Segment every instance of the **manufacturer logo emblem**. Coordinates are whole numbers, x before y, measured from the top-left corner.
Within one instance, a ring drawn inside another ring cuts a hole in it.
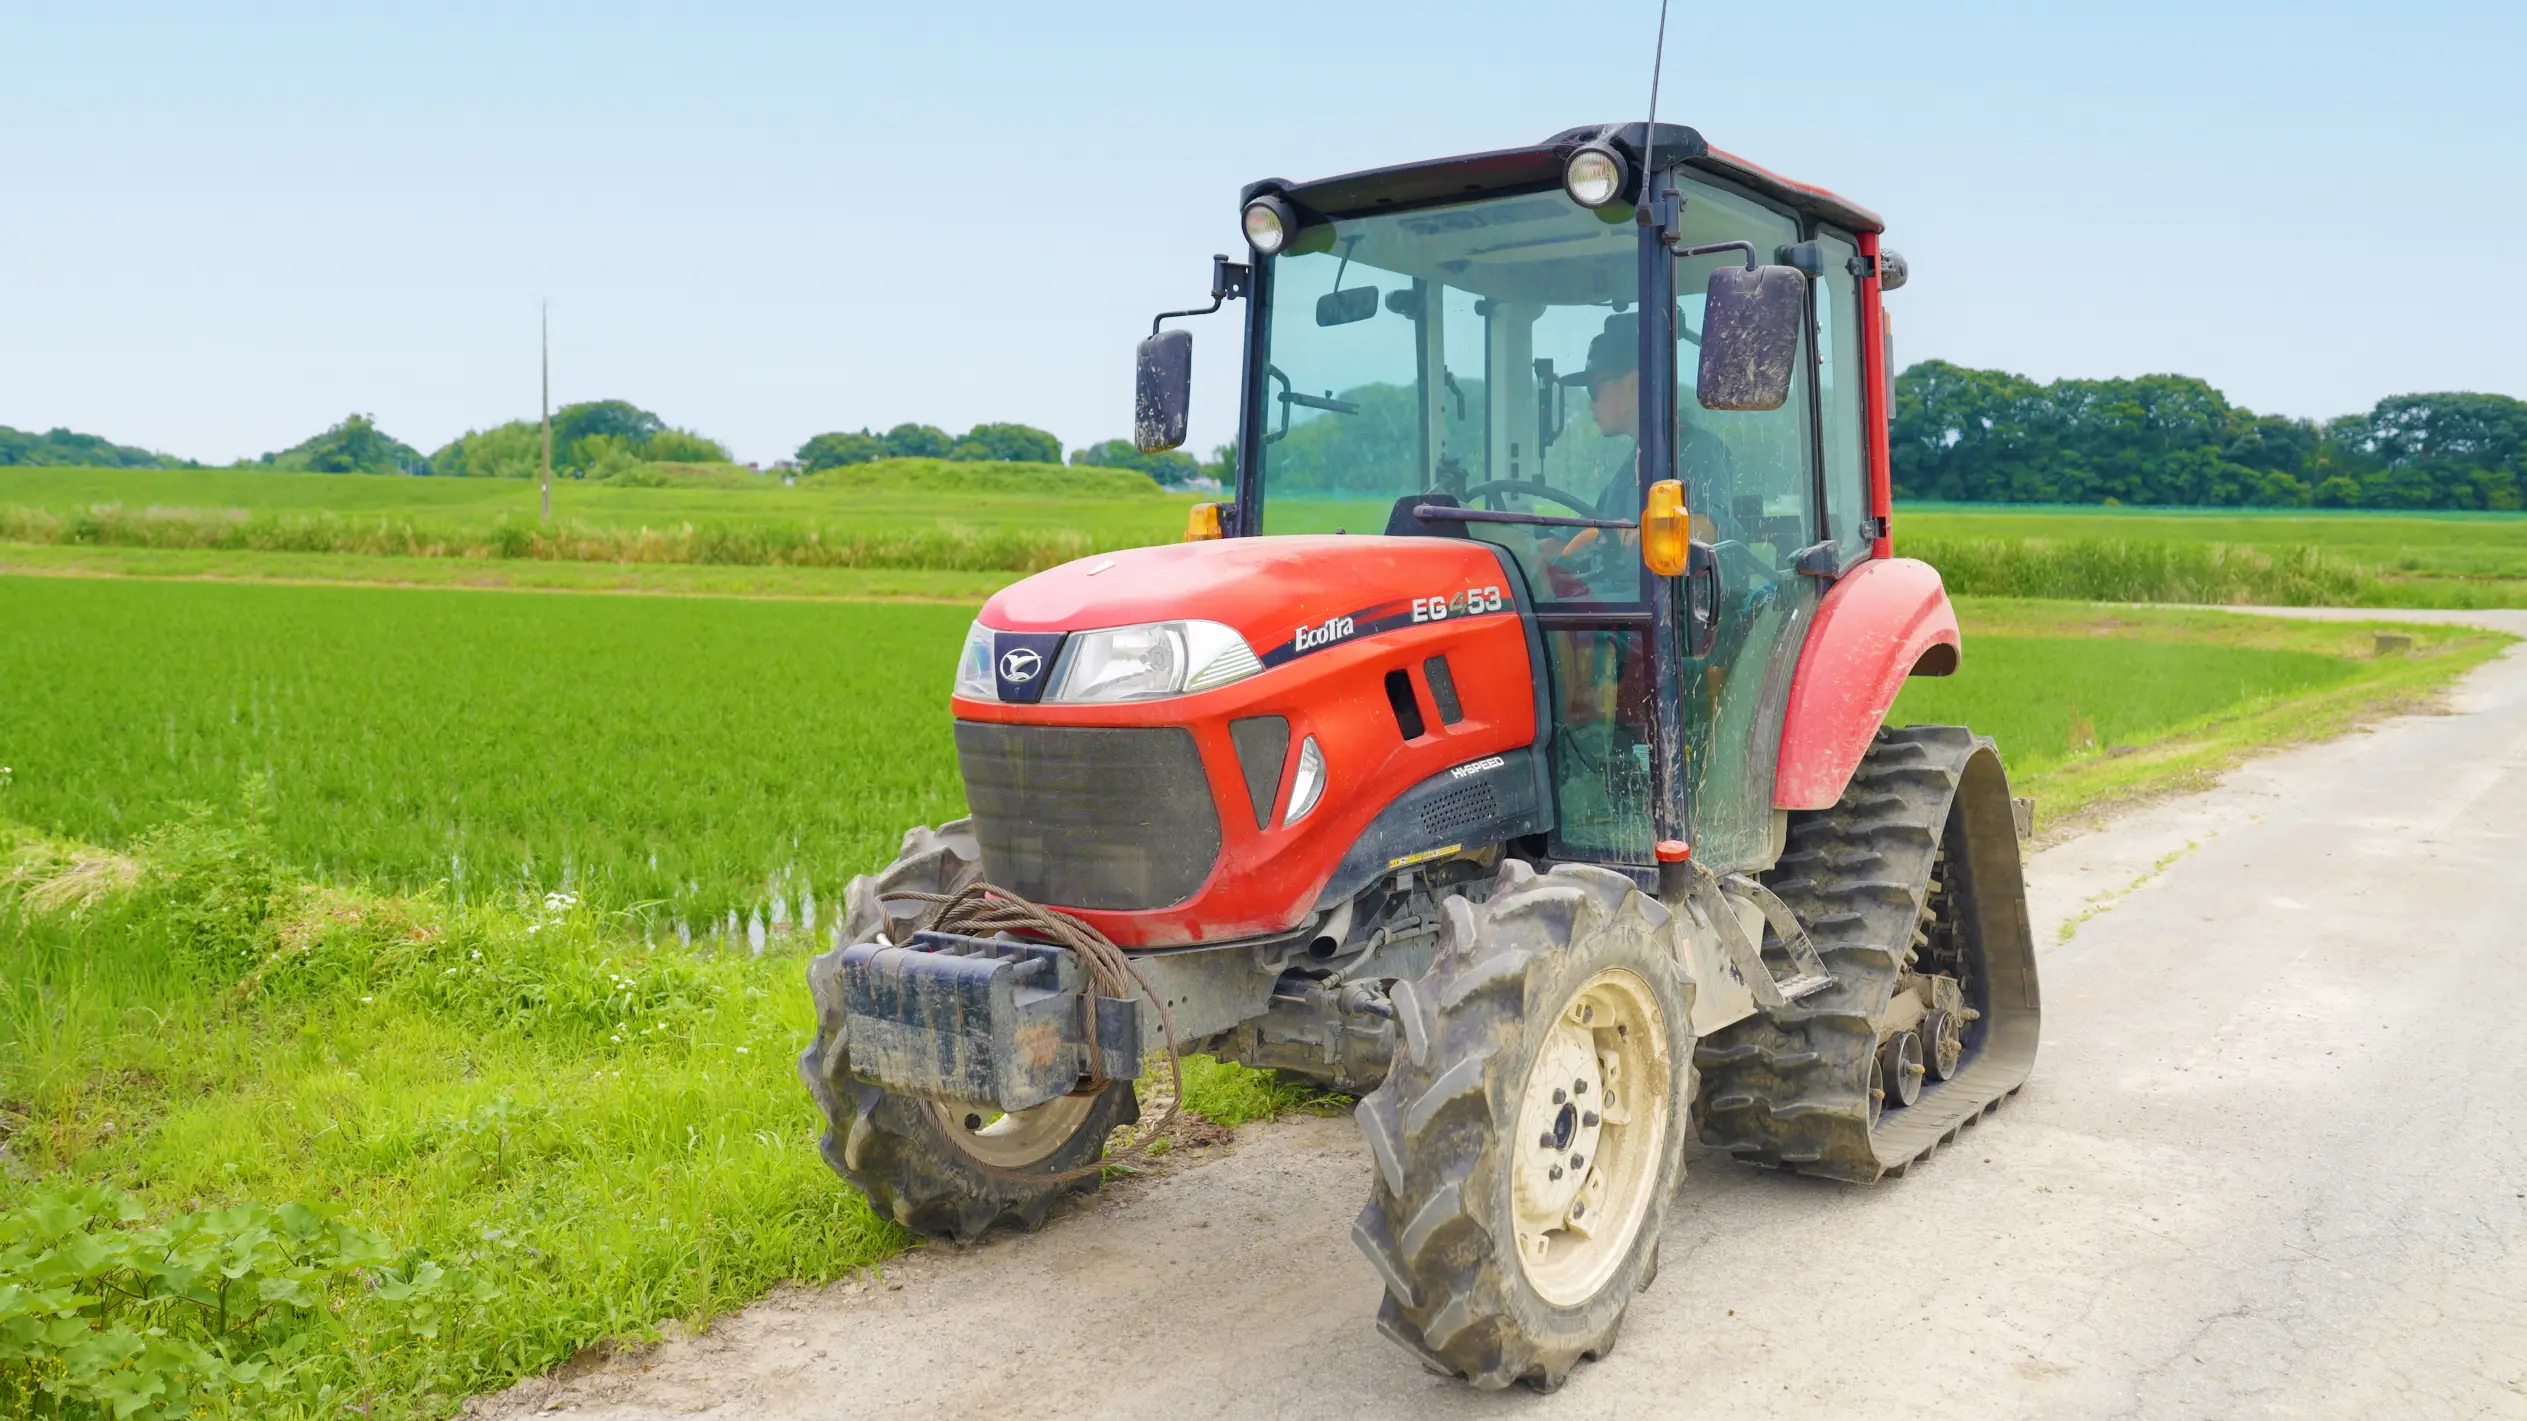
[[[1025,683],[1035,678],[1042,668],[1042,657],[1038,652],[1027,648],[1017,648],[1001,656],[999,670],[1002,677],[1013,683]]]

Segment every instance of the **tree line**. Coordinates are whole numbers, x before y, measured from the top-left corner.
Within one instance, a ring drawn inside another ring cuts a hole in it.
[[[0,425],[0,466],[135,468],[180,468],[201,467],[191,461],[135,447],[116,444],[99,436],[78,433],[59,427],[40,434]]]
[[[1965,502],[2510,510],[2527,509],[2527,401],[2496,394],[2452,392],[2389,396],[2367,411],[2320,422],[2247,411],[2201,378],[2175,375],[2039,383],[2013,373],[1927,360],[1897,376],[1892,430],[1894,486],[1899,499]],[[369,415],[353,414],[310,439],[242,465],[278,470],[531,478],[542,466],[540,422],[517,420],[466,433],[427,455],[381,431]],[[567,476],[604,478],[646,463],[727,463],[726,447],[624,400],[602,400],[563,406],[553,417],[553,467]],[[920,423],[815,435],[798,448],[793,466],[810,473],[900,457],[1061,464],[1066,453],[1058,436],[1022,423],[980,423],[959,435]],[[0,426],[0,465],[181,468],[200,464],[60,428],[37,434]],[[1231,451],[1223,445],[1206,461],[1182,451],[1143,455],[1126,440],[1108,439],[1067,453],[1071,465],[1135,469],[1172,488],[1207,478],[1230,482]],[[1306,442],[1295,428],[1282,462],[1304,484]]]
[[[2038,383],[2016,374],[1928,360],[1897,376],[1892,428],[1894,492],[1899,499],[2015,503],[2517,510],[2527,506],[2527,401],[2496,394],[2453,392],[2391,396],[2367,411],[2322,422],[2256,413],[2233,404],[2206,380],[2176,375]]]
[[[354,413],[301,443],[233,466],[295,472],[396,474],[451,477],[534,477],[542,467],[543,431],[538,420],[515,420],[465,433],[428,455],[382,431],[371,414]],[[647,463],[729,463],[726,446],[699,434],[668,425],[659,415],[620,399],[567,404],[552,415],[552,466],[563,476],[604,479]],[[955,437],[936,426],[907,422],[878,435],[867,430],[818,434],[801,445],[790,465],[805,474],[897,457],[1061,465],[1065,448],[1057,435],[1022,423],[982,423]],[[0,426],[0,465],[132,468],[201,468],[199,463],[59,428],[38,435]],[[1224,445],[1205,463],[1181,451],[1142,455],[1128,440],[1109,439],[1068,453],[1070,465],[1136,469],[1165,486],[1182,487],[1208,475],[1225,484],[1231,451]]]
[[[995,461],[1062,464],[1064,446],[1051,432],[1015,423],[982,423],[954,438],[936,426],[904,422],[880,434],[865,428],[855,432],[831,432],[810,437],[797,451],[794,462],[806,473],[899,458],[933,458],[957,461]],[[1127,439],[1108,439],[1070,452],[1070,465],[1131,469],[1144,473],[1165,487],[1183,487],[1204,476],[1227,484],[1231,451],[1226,445],[1214,451],[1214,459],[1206,464],[1181,451],[1144,455]]]

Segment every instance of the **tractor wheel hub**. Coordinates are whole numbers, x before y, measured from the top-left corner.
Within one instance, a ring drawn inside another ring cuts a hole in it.
[[[1655,1186],[1659,1149],[1669,1113],[1665,1023],[1647,986],[1627,970],[1610,969],[1590,979],[1553,1020],[1528,1076],[1517,1118],[1512,1189],[1518,1255],[1531,1283],[1550,1301],[1583,1300],[1603,1284],[1598,1275],[1618,1265]]]

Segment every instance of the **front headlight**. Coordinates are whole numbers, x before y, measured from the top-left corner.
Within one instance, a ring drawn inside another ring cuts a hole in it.
[[[1235,629],[1210,621],[1180,620],[1075,633],[1065,641],[1058,678],[1044,699],[1055,702],[1096,703],[1147,700],[1207,690],[1257,674],[1263,667],[1253,651]]]
[[[993,632],[978,621],[971,626],[959,660],[955,682],[955,694],[969,699],[997,701],[999,697],[993,667]]]

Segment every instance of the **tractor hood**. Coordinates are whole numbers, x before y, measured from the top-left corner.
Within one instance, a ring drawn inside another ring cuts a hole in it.
[[[1076,560],[1003,589],[984,606],[980,621],[1005,632],[1062,633],[1182,618],[1216,621],[1240,631],[1267,667],[1328,647],[1419,624],[1515,610],[1519,598],[1501,559],[1490,544],[1455,538],[1327,535],[1293,535],[1204,541],[1120,551]]]

